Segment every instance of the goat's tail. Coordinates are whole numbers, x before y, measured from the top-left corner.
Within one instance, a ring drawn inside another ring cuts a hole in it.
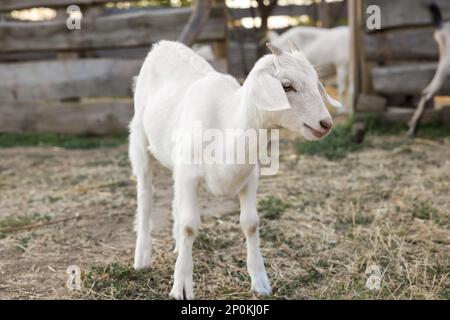
[[[434,2],[432,2],[428,7],[429,11],[430,11],[433,23],[435,27],[440,28],[442,27],[443,21],[442,13],[438,5]]]
[[[149,143],[145,133],[142,121],[142,113],[136,112],[129,126],[129,157],[131,164],[133,173],[137,180],[137,209],[135,223],[135,232],[140,232],[149,233],[159,231],[165,225],[167,218],[165,214],[156,211],[152,209],[153,204],[152,165],[152,160],[148,149]]]

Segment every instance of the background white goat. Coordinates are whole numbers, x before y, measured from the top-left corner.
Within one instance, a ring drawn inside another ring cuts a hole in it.
[[[149,267],[151,262],[152,231],[157,225],[152,207],[152,166],[148,151],[165,166],[173,171],[175,196],[173,206],[175,249],[178,253],[174,275],[174,284],[169,296],[179,299],[193,299],[193,276],[192,245],[200,223],[200,216],[197,200],[197,189],[200,182],[204,182],[208,189],[218,195],[239,195],[241,208],[240,221],[247,243],[247,265],[252,284],[252,290],[260,294],[271,294],[271,289],[259,247],[258,218],[256,207],[256,196],[259,171],[257,164],[191,164],[193,159],[179,159],[187,154],[176,153],[182,143],[187,143],[185,139],[172,139],[176,130],[183,129],[190,133],[195,123],[200,121],[204,129],[216,130],[273,128],[282,126],[301,133],[309,140],[317,140],[324,137],[332,128],[332,119],[325,105],[339,104],[327,95],[313,67],[300,51],[292,54],[271,46],[273,55],[267,55],[258,61],[242,86],[231,76],[218,73],[202,58],[187,47],[179,43],[164,41],[156,44],[145,60],[138,77],[135,93],[135,114],[130,125],[130,137],[129,154],[134,173],[137,178],[137,212],[136,227],[137,235],[134,268],[140,269]],[[231,152],[229,144],[222,144],[224,154]]]
[[[292,28],[280,35],[272,31],[268,33],[268,37],[271,43],[283,49],[289,48],[289,41],[302,50],[309,61],[318,68],[319,76],[322,78],[330,75],[326,73],[330,68],[337,77],[338,99],[341,103],[344,103],[349,81],[348,72],[350,53],[350,34],[349,27],[344,26],[333,28],[323,28],[300,26]]]
[[[433,15],[433,18],[436,29],[434,33],[434,38],[438,45],[439,51],[439,62],[437,70],[435,75],[430,84],[423,90],[423,94],[426,96],[427,100],[432,98],[442,87],[444,83],[450,75],[450,22],[444,22],[442,19],[442,15],[440,10],[435,3],[430,5],[430,9]]]
[[[440,8],[433,2],[429,7],[435,27],[434,38],[438,45],[439,51],[439,61],[437,70],[431,82],[422,92],[422,97],[414,114],[409,124],[408,136],[413,137],[417,131],[417,127],[424,112],[425,111],[426,103],[434,97],[442,87],[447,79],[450,77],[450,22],[444,22]]]

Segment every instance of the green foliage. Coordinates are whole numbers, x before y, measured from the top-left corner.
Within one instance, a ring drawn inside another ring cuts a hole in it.
[[[376,116],[367,116],[362,119],[366,125],[367,132],[374,135],[396,135],[404,133],[409,129],[406,125],[399,123],[389,123],[385,121],[381,118]]]
[[[436,123],[419,127],[418,136],[421,137],[432,139],[437,139],[441,138],[450,137],[450,126],[439,122]]]
[[[21,147],[49,146],[60,147],[68,149],[89,149],[105,147],[115,147],[123,144],[127,142],[127,137],[125,133],[107,137],[99,137],[84,135],[86,136],[62,135],[64,134],[26,133],[17,134],[9,133],[0,133],[0,148]]]

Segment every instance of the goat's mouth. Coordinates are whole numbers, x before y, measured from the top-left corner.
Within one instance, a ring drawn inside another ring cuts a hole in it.
[[[304,122],[304,126],[310,130],[315,137],[319,139],[323,138],[326,134],[326,133],[327,132],[323,133],[319,131],[314,129],[305,123]]]

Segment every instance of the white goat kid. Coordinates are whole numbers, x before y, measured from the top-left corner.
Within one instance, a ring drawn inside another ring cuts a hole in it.
[[[301,47],[307,59],[314,65],[318,67],[320,76],[328,76],[325,71],[331,68],[336,75],[337,79],[338,95],[338,100],[342,103],[345,99],[345,95],[348,90],[348,86],[349,76],[348,72],[350,56],[350,32],[348,27],[344,26],[332,28],[324,28],[300,26],[292,28],[278,36],[275,32],[269,32],[268,37],[271,42],[282,49],[287,49],[291,43],[298,47]]]
[[[137,178],[137,212],[136,227],[137,235],[134,268],[141,269],[150,267],[152,242],[151,233],[158,225],[152,208],[151,163],[148,151],[165,166],[173,171],[174,189],[173,215],[174,219],[174,236],[178,254],[174,274],[174,284],[169,296],[178,299],[194,299],[192,248],[200,223],[200,214],[197,201],[197,189],[200,182],[204,182],[208,189],[217,195],[239,195],[241,208],[240,221],[247,242],[247,267],[251,278],[252,290],[260,294],[271,294],[271,289],[259,246],[258,221],[256,198],[259,169],[256,164],[190,164],[175,150],[187,140],[170,139],[179,128],[189,131],[199,120],[204,128],[224,131],[229,128],[250,129],[285,127],[301,133],[309,140],[317,140],[327,135],[332,126],[332,119],[325,105],[339,104],[327,95],[314,69],[301,52],[290,54],[271,46],[273,54],[265,56],[258,61],[242,87],[232,76],[218,73],[203,59],[186,46],[175,42],[163,41],[156,44],[145,60],[138,77],[135,95],[135,114],[130,125],[130,137],[129,154],[134,173]],[[224,153],[229,152],[230,146],[223,144]]]

